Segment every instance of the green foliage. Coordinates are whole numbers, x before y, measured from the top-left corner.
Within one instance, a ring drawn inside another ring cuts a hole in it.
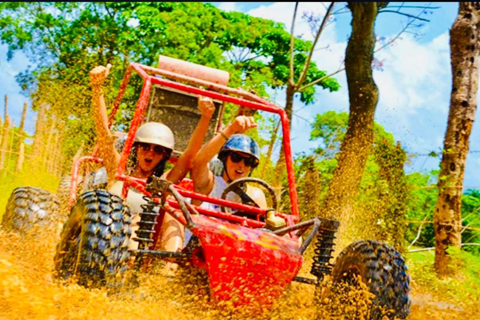
[[[320,145],[313,151],[323,158],[333,158],[340,150],[340,146],[347,131],[349,116],[347,112],[328,111],[321,114],[317,114],[313,123],[310,138],[311,141],[319,141]],[[378,145],[384,140],[393,145],[394,141],[393,135],[385,130],[382,126],[375,122],[374,125],[374,145]]]
[[[90,98],[89,71],[95,66],[109,63],[113,66],[106,87],[114,89],[108,92],[107,100],[112,101],[130,61],[148,65],[156,65],[159,53],[230,72],[230,86],[252,90],[262,96],[267,96],[266,88],[285,87],[289,77],[289,56],[290,36],[282,24],[236,12],[224,12],[209,3],[116,2],[58,3],[38,2],[34,3],[3,3],[0,7],[0,41],[8,46],[8,60],[16,51],[23,50],[36,66],[16,77],[26,94],[32,95],[34,110],[44,103],[50,106],[49,110],[61,120],[66,130],[64,148],[71,157],[81,140],[87,139],[87,146],[93,144],[93,125],[90,113]],[[120,127],[127,125],[131,119],[142,80],[135,76],[131,79],[117,118]],[[308,41],[294,39],[294,60],[297,78],[312,44]],[[313,63],[308,71],[307,81],[312,81],[327,74]],[[301,100],[307,104],[314,103],[315,88],[311,87],[301,92]],[[317,85],[332,92],[338,90],[339,86],[335,79],[327,79]],[[227,107],[227,113],[233,113],[231,107]],[[86,128],[81,133],[77,130],[82,127]]]
[[[346,133],[348,124],[348,113],[344,112],[338,113],[334,111],[328,111],[324,113],[316,115],[314,123],[312,125],[312,130],[310,136],[310,141],[320,140],[321,144],[315,149],[315,153],[326,158],[331,158],[340,151],[340,146]]]
[[[374,123],[374,142],[371,153],[368,159],[360,187],[360,192],[357,201],[355,223],[358,227],[359,237],[363,236],[386,241],[394,245],[399,249],[404,247],[404,234],[406,215],[405,198],[407,194],[406,178],[403,169],[406,158],[405,151],[399,146],[395,145],[393,135],[388,133],[380,124]],[[320,142],[319,146],[313,151],[313,155],[302,153],[297,155],[295,161],[295,171],[298,184],[299,203],[302,204],[301,211],[305,217],[311,217],[310,213],[315,212],[313,205],[319,207],[327,193],[337,162],[337,157],[348,126],[348,113],[342,112],[329,111],[318,115],[312,125],[311,140]],[[317,186],[310,185],[312,181],[317,181]],[[313,167],[317,175],[312,172]],[[315,192],[315,197],[310,193]],[[315,213],[321,216],[321,212]],[[317,202],[312,204],[311,201]]]
[[[480,190],[467,190],[462,197],[462,225],[465,229],[462,233],[462,243],[475,243],[480,244]],[[468,245],[463,247],[465,251],[473,253],[480,257],[480,246]]]
[[[422,227],[419,239],[414,244],[423,247],[433,247],[435,244],[433,224],[433,216],[435,211],[438,198],[438,190],[435,183],[437,173],[434,171],[428,174],[424,174],[417,172],[407,175],[408,194],[407,205],[407,219],[409,223],[406,232],[406,239],[410,244],[417,236],[419,228]]]

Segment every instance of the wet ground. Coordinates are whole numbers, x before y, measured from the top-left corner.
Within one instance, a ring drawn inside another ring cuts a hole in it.
[[[313,288],[309,285],[294,283],[269,313],[256,316],[250,313],[242,314],[226,305],[215,307],[201,291],[188,279],[176,279],[168,278],[153,270],[139,276],[139,286],[115,296],[108,295],[105,290],[89,290],[75,284],[63,285],[55,283],[52,279],[53,258],[55,245],[53,239],[54,235],[38,237],[33,240],[23,238],[16,234],[0,231],[1,240],[0,245],[0,319],[46,319],[50,320],[65,319],[220,319],[350,319],[355,318],[362,319],[364,315],[362,311],[368,304],[368,297],[363,293],[357,293],[353,298],[357,300],[349,309],[339,305],[335,316],[316,306],[313,300]],[[460,305],[440,300],[416,287],[413,281],[411,314],[408,319],[480,319],[477,308],[471,308],[468,303]]]

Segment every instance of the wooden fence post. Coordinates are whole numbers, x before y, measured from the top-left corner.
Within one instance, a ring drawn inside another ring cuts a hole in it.
[[[27,111],[28,107],[28,103],[26,102],[24,102],[24,108],[23,108],[21,120],[19,129],[23,134],[24,127],[26,116]]]
[[[48,172],[54,175],[55,171],[55,168],[58,164],[57,154],[59,137],[58,131],[52,134],[54,135],[53,142],[49,148],[49,156],[50,154],[48,166],[47,168]],[[53,123],[52,126],[53,128]]]
[[[25,156],[25,149],[23,140],[20,144],[19,149],[19,154],[17,160],[15,171],[15,173],[21,172],[23,168],[23,164]]]
[[[9,130],[10,142],[8,142],[8,136],[7,139],[7,146],[6,165],[6,170],[4,170],[3,175],[5,178],[9,169],[11,160],[13,156],[13,148],[15,133],[13,129],[14,127],[14,122],[12,119],[11,130],[10,129],[10,122],[9,125]]]
[[[42,103],[39,110],[35,127],[35,136],[33,144],[33,154],[32,158],[35,159],[41,157],[44,143],[43,144],[43,139],[45,123],[45,114],[46,104]]]
[[[22,144],[24,143],[25,136],[24,127],[26,116],[27,111],[28,107],[28,103],[26,102],[24,102],[24,108],[23,108],[21,120],[19,129],[18,146],[17,152],[20,152],[20,148],[22,148]],[[17,160],[17,167],[18,165],[18,158]]]
[[[54,156],[54,163],[55,165],[53,169],[53,175],[55,176],[59,176],[61,169],[63,165],[62,148],[61,143],[62,145],[62,140],[59,132],[57,132]]]
[[[4,133],[2,139],[0,155],[0,170],[3,170],[4,168],[6,153],[7,153],[8,141],[10,125],[10,119],[8,115],[7,114],[5,124],[3,130]]]
[[[8,114],[8,96],[6,93],[5,98],[5,102],[4,115],[5,120]]]
[[[51,163],[54,161],[53,156],[53,152],[54,148],[52,146],[52,139],[54,134],[55,124],[55,119],[51,117],[51,122],[49,131],[48,132],[47,142],[42,153],[43,154],[42,158],[45,159],[45,168],[47,172],[51,173],[50,169],[51,167]]]

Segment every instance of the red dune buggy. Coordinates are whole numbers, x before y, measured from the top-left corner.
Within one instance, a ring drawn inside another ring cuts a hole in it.
[[[318,218],[300,222],[287,115],[283,109],[249,92],[227,87],[229,73],[162,56],[158,68],[131,63],[125,75],[110,116],[112,123],[132,74],[136,72],[143,80],[143,85],[123,149],[115,179],[124,181],[123,199],[95,186],[77,197],[78,175],[83,164],[90,162],[101,163],[103,159],[93,156],[81,157],[73,166],[70,196],[70,214],[64,226],[55,257],[56,276],[64,280],[74,275],[80,284],[90,287],[106,286],[115,288],[124,284],[123,274],[130,266],[134,255],[137,267],[154,258],[185,260],[196,268],[206,269],[211,298],[216,301],[232,301],[234,306],[250,306],[260,303],[262,308],[271,306],[293,281],[319,286],[326,274],[331,274],[334,283],[352,282],[360,276],[375,296],[374,304],[391,310],[391,316],[406,317],[409,312],[409,279],[403,257],[391,247],[377,241],[358,241],[347,247],[336,260],[336,264],[331,263],[335,234],[339,225],[338,221]],[[180,150],[186,146],[194,124],[200,118],[196,108],[196,95],[208,96],[215,101],[216,109],[207,139],[217,132],[223,116],[224,102],[251,109],[277,114],[282,124],[291,212],[285,213],[277,212],[275,194],[270,186],[261,179],[247,178],[232,182],[226,190],[235,192],[242,196],[243,188],[237,187],[247,183],[255,183],[265,186],[272,208],[264,210],[252,205],[230,201],[223,195],[221,200],[193,192],[192,182],[187,179],[176,185],[156,177],[145,181],[126,175],[127,162],[137,128],[146,121],[160,121],[172,128]],[[167,211],[196,236],[195,243],[178,252],[155,250],[164,216]],[[133,235],[130,229],[130,211],[124,200],[132,187],[144,197],[138,231]],[[309,245],[315,245],[315,255],[310,277],[297,276],[304,260],[302,256]],[[191,205],[189,199],[196,199],[220,205],[224,210],[214,211]],[[140,244],[136,250],[128,250],[130,240]],[[279,219],[284,222],[284,226],[270,223]],[[372,318],[380,318],[381,314],[372,312]]]

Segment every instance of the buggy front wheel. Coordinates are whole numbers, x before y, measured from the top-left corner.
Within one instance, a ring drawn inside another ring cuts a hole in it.
[[[338,290],[340,286],[350,291],[362,287],[360,280],[372,295],[373,294],[371,307],[369,307],[368,318],[372,319],[399,318],[403,319],[407,317],[409,313],[410,301],[409,295],[410,287],[410,278],[407,273],[407,267],[403,258],[396,250],[387,244],[371,240],[361,240],[353,243],[343,250],[337,259],[334,267],[332,271],[332,278],[334,291]]]
[[[57,246],[54,262],[55,270],[54,274],[58,278],[66,280],[75,277],[80,285],[91,288],[105,287],[114,289],[123,285],[123,275],[126,270],[129,257],[128,245],[131,234],[130,224],[131,222],[129,209],[121,198],[104,190],[93,190],[83,193],[77,200],[63,229],[60,242]]]

